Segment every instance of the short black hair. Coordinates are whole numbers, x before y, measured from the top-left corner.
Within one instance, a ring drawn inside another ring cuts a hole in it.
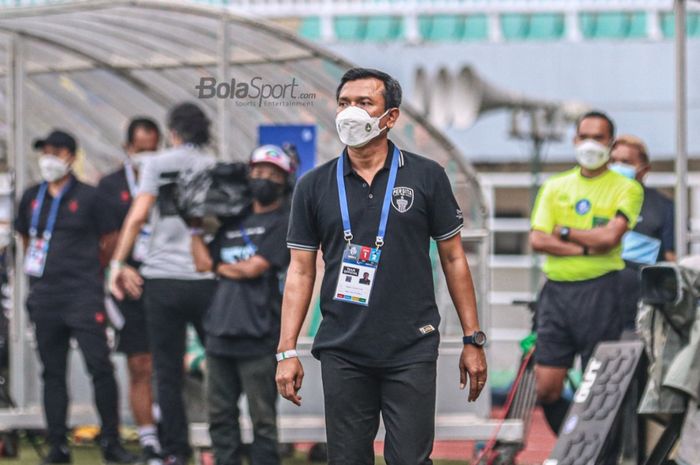
[[[576,123],[576,131],[578,132],[581,122],[586,119],[591,118],[599,118],[604,120],[608,123],[611,138],[615,138],[615,132],[616,130],[615,125],[611,118],[605,113],[601,111],[597,110],[593,110],[586,113],[579,117]]]
[[[158,126],[155,121],[147,117],[137,117],[132,119],[129,123],[127,130],[127,141],[129,144],[133,143],[135,133],[137,129],[142,128],[148,131],[156,132],[159,139],[161,134]]]
[[[352,68],[343,75],[336,91],[336,101],[338,101],[343,86],[348,82],[362,79],[373,78],[380,80],[384,83],[384,88],[383,95],[385,102],[385,110],[393,108],[399,108],[402,100],[402,90],[398,81],[388,74],[375,69],[365,68]]]
[[[202,109],[194,103],[190,102],[185,102],[179,104],[172,108],[168,116],[168,128],[178,134],[183,142],[199,146],[207,144],[210,139],[210,130],[209,132],[210,121]]]

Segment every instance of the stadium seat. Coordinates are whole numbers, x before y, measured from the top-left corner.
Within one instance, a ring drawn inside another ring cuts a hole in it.
[[[604,12],[600,13],[583,13],[579,16],[582,35],[588,39],[615,39],[638,38],[646,37],[646,14],[643,12]]]
[[[464,31],[462,39],[467,41],[472,40],[484,40],[488,39],[488,20],[486,14],[476,14],[474,15],[470,15],[465,17]]]
[[[367,19],[365,40],[379,42],[395,40],[403,37],[404,32],[403,21],[401,17],[389,16],[372,16]]]
[[[501,15],[500,20],[503,37],[507,40],[523,40],[527,37],[529,30],[529,20],[528,16],[523,14],[508,13]]]
[[[527,36],[528,39],[539,40],[555,40],[563,37],[565,26],[564,14],[555,13],[532,14],[529,19],[529,28]]]
[[[661,15],[661,29],[664,37],[671,38],[675,36],[675,19],[673,13],[668,12]],[[700,37],[700,13],[694,12],[689,12],[686,21],[687,22],[686,27],[687,34],[692,37]]]
[[[336,39],[344,41],[362,41],[365,37],[367,29],[367,18],[358,16],[339,16],[334,18],[334,28]]]
[[[464,34],[465,17],[454,15],[437,15],[433,16],[422,16],[418,18],[420,35],[425,41],[451,41],[460,40]]]
[[[318,40],[321,38],[320,27],[320,17],[307,17],[302,19],[299,25],[297,32],[300,36],[310,40]]]
[[[644,38],[648,36],[647,27],[647,23],[648,19],[646,14],[643,12],[633,12],[630,21],[630,27],[628,35],[628,38]]]

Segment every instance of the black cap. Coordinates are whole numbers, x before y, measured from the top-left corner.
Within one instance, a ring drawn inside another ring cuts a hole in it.
[[[60,130],[53,130],[45,139],[36,139],[33,145],[35,149],[40,149],[47,145],[59,148],[65,148],[74,154],[76,153],[77,145],[75,138],[68,133]]]

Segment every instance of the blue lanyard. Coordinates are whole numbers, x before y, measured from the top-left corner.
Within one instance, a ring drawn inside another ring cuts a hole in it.
[[[63,188],[53,200],[45,228],[42,235],[46,242],[50,240],[54,229],[58,213],[59,206],[63,196],[73,183],[71,178]],[[38,226],[41,212],[48,188],[48,183],[44,182],[39,187],[36,199],[37,203],[32,213],[30,228],[30,237],[35,238],[38,232]]]
[[[375,244],[378,249],[383,246],[390,209],[392,193],[395,185],[399,162],[399,152],[398,148],[394,147],[390,171],[383,203],[380,221]],[[343,173],[344,156],[342,153],[338,160],[336,172],[340,208],[343,225],[343,229],[344,239],[350,244],[353,238],[350,221],[345,184]]]
[[[246,245],[256,252],[257,252],[257,247],[252,241],[249,236],[246,232],[244,227],[242,225],[240,228],[240,232],[243,239]]]

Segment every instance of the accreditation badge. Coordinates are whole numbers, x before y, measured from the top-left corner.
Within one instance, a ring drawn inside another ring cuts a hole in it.
[[[334,300],[365,306],[369,305],[370,298],[381,253],[380,249],[367,246],[352,244],[348,244],[344,251],[337,284],[334,296]]]
[[[152,228],[148,225],[144,225],[140,231],[134,244],[132,252],[132,257],[135,261],[140,262],[144,262],[148,253],[151,238],[152,234]]]
[[[24,271],[27,275],[38,278],[43,275],[49,248],[49,241],[44,238],[32,237],[28,246],[24,262]]]

